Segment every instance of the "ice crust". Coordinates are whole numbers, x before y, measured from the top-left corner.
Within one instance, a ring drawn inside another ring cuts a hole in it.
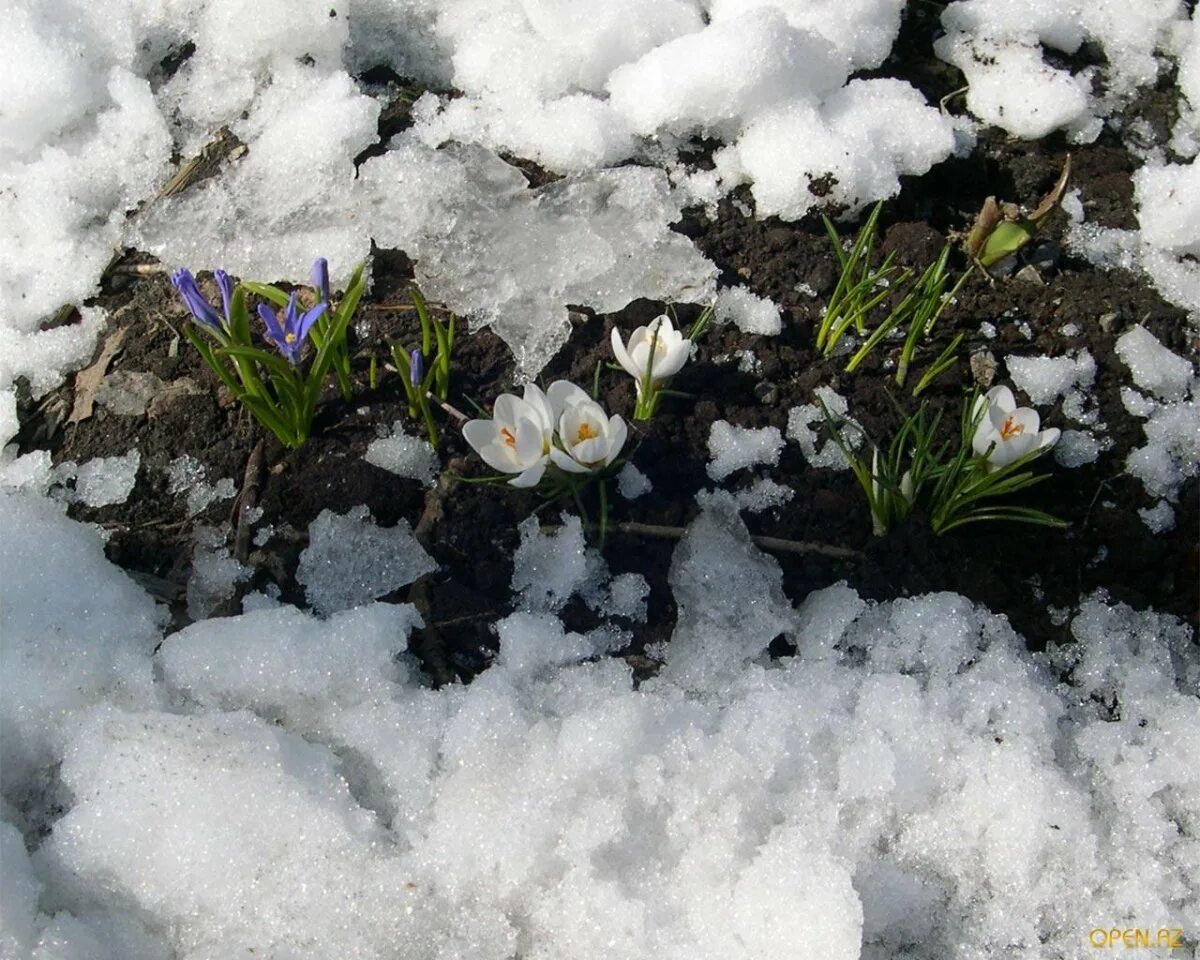
[[[1090,956],[1085,936],[1098,916],[1153,915],[1158,923],[1189,928],[1200,916],[1192,832],[1200,799],[1200,772],[1180,759],[1200,751],[1200,662],[1185,624],[1090,597],[1070,624],[1076,641],[1032,656],[1007,621],[948,593],[873,604],[842,584],[812,593],[797,606],[783,594],[780,566],[755,548],[736,514],[715,502],[700,513],[677,548],[669,576],[680,614],[659,675],[635,687],[625,663],[595,655],[621,641],[616,633],[570,634],[551,613],[519,611],[498,622],[500,656],[472,685],[423,687],[401,657],[418,616],[410,605],[371,604],[321,620],[286,606],[199,623],[163,638],[150,601],[108,565],[91,535],[41,501],[19,498],[4,502],[0,590],[21,593],[22,608],[5,602],[5,776],[0,814],[4,948],[17,957],[223,958],[237,956],[484,958],[573,956],[761,957],[783,955],[817,931],[826,957]],[[25,854],[40,801],[53,788],[65,809]],[[772,662],[765,650],[780,635],[796,644],[798,655]],[[48,602],[23,628],[11,619],[40,595]],[[87,620],[63,605],[62,595],[90,604]]]
[[[309,544],[301,554],[295,579],[304,587],[306,598],[318,613],[326,615],[367,603],[410,583],[435,569],[437,565],[417,541],[407,520],[402,519],[392,528],[378,528],[366,506],[357,506],[340,515],[326,508],[309,526]]]

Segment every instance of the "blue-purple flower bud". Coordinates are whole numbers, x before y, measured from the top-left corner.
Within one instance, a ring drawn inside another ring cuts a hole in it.
[[[214,271],[214,277],[220,289],[223,303],[223,308],[226,324],[231,324],[231,303],[235,286],[232,280],[224,269],[218,269]]]
[[[423,354],[419,348],[414,348],[410,354],[410,383],[415,389],[420,389],[422,385],[424,377],[424,365]]]
[[[194,276],[186,269],[179,269],[171,277],[172,282],[184,301],[187,308],[195,320],[202,325],[218,331],[222,330],[220,318],[214,309],[203,296],[198,289]]]
[[[314,261],[311,272],[311,283],[313,288],[318,294],[318,301],[323,302],[330,302],[330,291],[328,267],[328,260],[323,257],[318,257]]]

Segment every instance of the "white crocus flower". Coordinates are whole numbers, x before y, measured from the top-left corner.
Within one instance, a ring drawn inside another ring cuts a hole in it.
[[[1040,417],[1035,409],[1017,407],[1011,390],[1005,386],[996,386],[976,400],[972,415],[979,420],[971,444],[977,456],[987,457],[989,469],[1001,468],[1034,451],[1052,447],[1058,440],[1061,431],[1055,428],[1040,430]]]
[[[547,394],[558,429],[558,437],[563,449],[552,447],[549,455],[556,466],[569,473],[591,473],[609,466],[620,452],[627,438],[627,426],[620,416],[609,417],[600,405],[578,386],[567,381],[557,381],[548,387]]]
[[[611,334],[611,343],[615,358],[625,371],[636,380],[638,402],[635,419],[645,419],[652,415],[654,396],[665,380],[678,373],[690,356],[692,342],[675,329],[669,317],[664,314],[654,319],[649,325],[638,327],[630,336],[627,344],[623,342],[618,329],[614,327]]]
[[[509,483],[514,486],[524,488],[536,486],[541,479],[550,457],[554,420],[550,403],[540,388],[531,383],[525,385],[523,399],[511,394],[503,394],[495,401],[492,419],[476,419],[468,421],[463,427],[464,438],[488,465],[502,473],[517,474]]]

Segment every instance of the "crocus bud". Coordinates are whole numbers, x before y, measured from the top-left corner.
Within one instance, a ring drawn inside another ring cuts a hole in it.
[[[311,283],[314,290],[318,293],[319,301],[329,302],[330,296],[328,265],[327,259],[323,257],[317,257],[313,264],[311,274]]]
[[[419,389],[422,385],[424,377],[424,369],[423,354],[419,348],[415,348],[411,351],[410,358],[410,383],[414,388]]]

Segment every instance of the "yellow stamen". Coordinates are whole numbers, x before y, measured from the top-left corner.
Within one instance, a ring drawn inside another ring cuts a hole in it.
[[[577,443],[599,436],[599,434],[594,432],[590,424],[585,422],[579,425],[577,436]]]
[[[1009,415],[1004,422],[1000,430],[1001,439],[1006,440],[1023,433],[1024,427],[1022,424],[1016,422],[1013,416]]]
[[[507,428],[501,428],[499,432],[501,437],[506,445],[515,449],[516,443],[516,439],[513,433]]]
[[[291,344],[296,341],[296,335],[291,332],[286,333],[284,338],[286,343]]]

